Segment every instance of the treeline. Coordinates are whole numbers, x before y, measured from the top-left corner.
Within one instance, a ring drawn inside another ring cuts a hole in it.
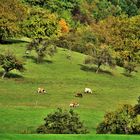
[[[61,47],[87,54],[88,56],[85,61],[85,64],[97,64],[97,73],[101,65],[108,65],[112,67],[117,65],[125,68],[126,72],[130,73],[137,70],[136,68],[140,61],[140,2],[137,0],[5,0],[1,0],[0,5],[0,40],[10,37],[25,36],[34,39],[41,39],[48,40],[55,39],[55,45]]]

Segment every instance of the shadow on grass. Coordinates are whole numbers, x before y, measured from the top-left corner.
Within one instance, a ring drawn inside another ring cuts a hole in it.
[[[33,63],[37,63],[37,61],[36,57],[28,55],[25,55],[22,57],[27,59],[32,60]]]
[[[10,44],[21,43],[25,42],[23,43],[30,43],[27,41],[15,39],[8,39],[6,40],[0,40],[0,44]]]
[[[120,73],[126,77],[128,77],[132,78],[134,76],[131,74],[127,73],[123,72],[125,73]]]
[[[51,60],[43,60],[42,64],[43,63],[47,63],[50,64],[54,62]]]
[[[82,64],[78,64],[82,67],[80,69],[84,71],[91,72],[96,72],[97,68],[95,67],[90,67]],[[106,74],[114,76],[113,75],[110,71],[100,69],[98,72],[98,74]]]
[[[45,59],[41,61],[43,62],[37,63],[37,58],[33,56],[27,55],[26,55],[22,57],[28,59],[32,60],[33,63],[40,64],[48,63],[49,64],[53,63],[52,60],[45,60]]]
[[[9,73],[4,77],[7,78],[11,78],[18,79],[22,79],[25,78],[21,75],[13,73]],[[2,77],[3,72],[0,72],[0,77]]]

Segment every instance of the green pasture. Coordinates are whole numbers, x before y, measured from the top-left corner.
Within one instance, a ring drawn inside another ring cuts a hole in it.
[[[96,138],[98,140],[102,140],[102,135],[90,135],[96,133],[96,128],[97,124],[101,121],[106,111],[114,110],[123,104],[135,104],[138,96],[140,96],[140,73],[133,73],[131,77],[128,77],[123,74],[124,70],[118,67],[113,70],[107,67],[102,66],[102,71],[97,75],[92,68],[85,67],[83,63],[85,55],[80,54],[75,52],[71,52],[71,60],[67,59],[68,51],[64,49],[60,48],[57,49],[57,52],[54,57],[50,58],[46,57],[44,62],[41,64],[36,64],[35,61],[36,54],[33,52],[27,57],[25,57],[25,49],[26,43],[17,43],[15,44],[0,45],[0,52],[4,51],[8,49],[13,51],[18,56],[25,60],[26,64],[26,71],[22,73],[16,71],[12,71],[8,78],[0,79],[0,131],[1,135],[0,136],[3,140],[15,139],[23,139],[30,140],[35,138],[37,140],[41,138],[42,140],[47,138],[55,140],[57,137],[57,135],[11,135],[6,133],[21,134],[35,133],[36,128],[43,123],[43,118],[49,113],[53,112],[56,108],[60,107],[64,109],[69,109],[69,104],[72,102],[77,102],[81,105],[73,110],[79,113],[80,117],[84,122],[91,134],[86,136],[82,135],[74,136],[76,135],[59,135],[60,140],[63,137],[64,140],[75,139],[81,140],[86,138],[87,140]],[[104,140],[118,140],[117,137],[121,140],[128,140],[133,138],[135,140],[140,139],[138,136],[113,136],[103,135]],[[94,92],[90,95],[86,95],[82,98],[77,98],[73,96],[78,92],[83,92],[85,87],[91,88]],[[36,93],[38,87],[44,87],[48,93],[43,95],[40,95]],[[2,72],[1,68],[0,72]]]
[[[41,140],[39,139],[44,140],[48,139],[51,140],[140,140],[140,137],[136,135],[130,136],[132,135],[50,135],[52,134],[46,135],[35,135],[37,134],[31,135],[27,135],[13,134],[15,135],[9,134],[4,134],[6,135],[0,134],[0,136],[2,139],[3,140],[35,140],[33,139],[37,140]]]

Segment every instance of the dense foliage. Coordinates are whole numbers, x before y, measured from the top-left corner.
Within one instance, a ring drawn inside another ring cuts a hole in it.
[[[137,103],[134,107],[132,106],[127,104],[122,106],[122,107],[114,112],[110,112],[105,114],[104,118],[103,122],[102,122],[98,125],[96,130],[97,132],[97,133],[101,134],[105,134],[109,133],[114,134],[140,134],[140,111],[139,113],[140,109],[140,104],[138,99],[138,105]]]
[[[0,40],[3,39],[4,39],[10,36],[15,36],[18,32],[19,34],[20,30],[19,23],[23,21],[25,18],[27,13],[27,9],[23,4],[16,0],[1,0],[0,3]]]
[[[56,15],[52,13],[49,12],[49,11],[41,9],[42,8],[32,8],[30,11],[30,13],[26,19],[26,20],[23,21],[21,25],[23,35],[28,37],[31,38],[46,38],[54,36],[57,36],[59,34],[58,27],[58,20]]]
[[[48,114],[46,118],[43,120],[45,120],[45,124],[38,127],[37,129],[37,133],[50,134],[84,134],[88,132],[86,128],[84,127],[83,122],[81,122],[79,117],[77,113],[76,114],[73,110],[67,111],[63,111],[63,110],[59,108],[58,110],[51,114]]]

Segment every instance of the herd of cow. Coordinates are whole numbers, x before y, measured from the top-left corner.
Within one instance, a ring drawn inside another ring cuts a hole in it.
[[[42,94],[47,93],[47,91],[43,88],[39,87],[37,91],[37,93]],[[70,103],[69,107],[78,107],[79,105],[79,103],[75,102],[71,103]],[[87,93],[92,94],[92,90],[89,88],[85,88],[84,91],[84,93]],[[81,93],[76,93],[75,97],[79,97],[82,98],[83,96],[83,94]]]

